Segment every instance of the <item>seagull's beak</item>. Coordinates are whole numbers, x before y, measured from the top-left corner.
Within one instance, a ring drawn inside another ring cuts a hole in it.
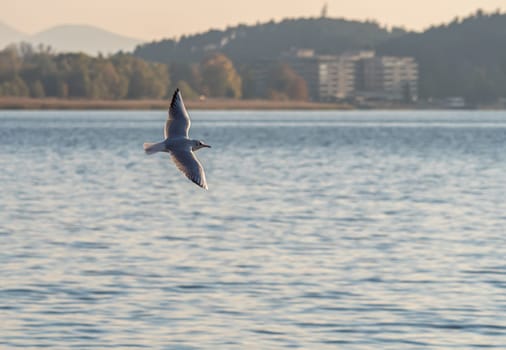
[[[206,144],[202,143],[202,147],[211,148],[211,146]]]

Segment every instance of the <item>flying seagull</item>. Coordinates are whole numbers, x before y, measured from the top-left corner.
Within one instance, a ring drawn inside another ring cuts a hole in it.
[[[205,147],[209,148],[212,147],[198,140],[193,140],[188,137],[188,133],[191,124],[189,115],[186,109],[179,89],[176,89],[173,95],[171,103],[168,112],[168,118],[165,125],[164,132],[165,140],[157,143],[144,143],[144,150],[148,155],[160,152],[168,152],[179,170],[183,172],[192,182],[205,189],[208,189],[204,169],[195,155],[194,152],[201,148]]]

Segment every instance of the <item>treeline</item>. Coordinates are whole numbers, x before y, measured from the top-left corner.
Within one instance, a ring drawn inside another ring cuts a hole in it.
[[[187,98],[197,98],[201,95],[212,97],[243,98],[269,98],[279,100],[308,100],[306,82],[285,65],[273,65],[268,83],[264,91],[258,92],[252,81],[251,73],[245,67],[238,70],[227,56],[219,53],[208,54],[200,63],[173,63],[169,64],[149,62],[129,54],[120,53],[106,57],[93,57],[82,54],[54,54],[50,49],[43,47],[34,48],[26,43],[18,46],[11,46],[0,52],[0,96],[77,98],[96,99],[142,99],[149,98],[156,99],[169,97],[175,87],[179,87]]]
[[[40,47],[36,50],[27,43],[19,46],[11,46],[0,52],[0,96],[79,98],[100,99],[119,99],[160,98],[168,95],[169,81],[169,72],[166,65],[157,63],[148,62],[130,55],[120,54],[108,57],[91,57],[84,54],[54,54],[48,48]]]
[[[402,28],[387,29],[372,21],[361,22],[336,18],[298,18],[296,19],[286,19],[279,22],[272,21],[253,25],[240,25],[222,30],[210,30],[204,33],[186,36],[177,39],[166,39],[140,45],[134,50],[134,55],[151,61],[164,63],[177,62],[191,62],[198,63],[212,51],[218,51],[226,55],[236,64],[246,64],[253,63],[261,59],[277,60],[281,54],[294,48],[309,48],[320,54],[338,54],[348,50],[370,49],[387,40],[398,37],[406,33]]]

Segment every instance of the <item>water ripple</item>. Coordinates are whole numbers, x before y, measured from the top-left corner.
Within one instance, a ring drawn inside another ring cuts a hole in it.
[[[192,134],[209,142],[213,150],[198,152],[208,176],[210,191],[202,191],[184,178],[165,155],[146,157],[142,151],[142,142],[161,138],[164,112],[124,111],[41,112],[1,111],[0,116],[0,178],[3,193],[0,202],[0,277],[0,311],[1,327],[0,348],[103,349],[147,348],[154,349],[338,349],[504,348],[506,341],[506,241],[504,235],[506,204],[506,112],[383,111],[321,112],[193,112]]]

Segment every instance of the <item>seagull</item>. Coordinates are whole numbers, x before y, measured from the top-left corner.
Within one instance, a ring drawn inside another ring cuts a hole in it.
[[[211,146],[206,144],[199,140],[189,139],[188,134],[191,124],[189,115],[185,107],[180,90],[176,89],[173,95],[171,103],[168,112],[168,118],[165,125],[164,132],[165,140],[157,143],[144,143],[144,152],[149,155],[159,152],[166,152],[170,154],[173,161],[179,170],[183,172],[187,178],[202,188],[208,190],[204,169],[194,153],[201,148],[211,148]]]

